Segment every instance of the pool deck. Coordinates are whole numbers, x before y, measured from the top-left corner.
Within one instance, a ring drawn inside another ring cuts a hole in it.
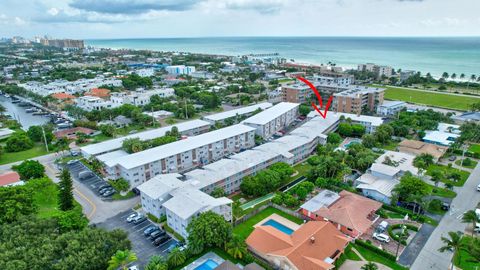
[[[253,226],[255,228],[262,225],[269,220],[274,220],[283,225],[295,231],[301,226],[277,214],[272,214],[259,222]]]
[[[184,270],[193,270],[208,260],[210,260],[209,259],[214,261],[219,265],[225,261],[224,259],[223,259],[215,253],[213,252],[208,252],[190,264],[183,268],[181,269]]]

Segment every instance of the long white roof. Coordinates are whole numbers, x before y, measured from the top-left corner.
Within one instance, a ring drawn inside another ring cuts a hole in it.
[[[141,192],[145,194],[149,197],[155,200],[161,197],[175,189],[186,185],[186,183],[180,180],[181,175],[177,173],[173,173],[169,174],[165,174],[159,175],[153,178],[137,187]]]
[[[299,106],[299,104],[297,103],[282,102],[272,107],[244,120],[243,123],[248,123],[260,125],[263,125],[277,118],[283,114]]]
[[[255,130],[254,128],[241,124],[231,126],[199,135],[190,137],[186,139],[159,146],[113,160],[111,162],[120,165],[126,169],[130,169],[156,161],[203,146]]]
[[[102,153],[108,152],[122,148],[122,144],[124,140],[134,138],[138,138],[141,140],[148,140],[164,136],[167,131],[170,131],[173,126],[176,126],[180,132],[211,125],[210,123],[202,120],[193,120],[189,121],[180,123],[173,125],[145,131],[114,139],[90,145],[81,147],[81,151],[89,155],[96,155]]]
[[[249,106],[231,110],[223,112],[205,116],[204,115],[203,119],[213,121],[219,121],[234,117],[237,115],[242,115],[247,114],[253,112],[258,109],[264,110],[268,108],[272,107],[272,104],[268,102],[263,102],[265,103],[261,103]]]

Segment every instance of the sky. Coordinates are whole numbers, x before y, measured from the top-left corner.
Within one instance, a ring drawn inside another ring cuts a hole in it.
[[[105,39],[126,38],[199,37],[240,36],[480,36],[480,0],[0,0],[0,37],[22,36],[27,38],[46,35],[57,38]]]

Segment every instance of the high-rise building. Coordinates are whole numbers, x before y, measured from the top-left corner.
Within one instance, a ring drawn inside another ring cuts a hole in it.
[[[360,114],[364,111],[375,112],[377,109],[378,105],[383,103],[384,97],[384,93],[385,89],[381,88],[369,87],[352,85],[347,87],[348,89],[339,93],[333,94],[334,98],[332,107],[334,111],[339,112],[343,112],[356,114]]]

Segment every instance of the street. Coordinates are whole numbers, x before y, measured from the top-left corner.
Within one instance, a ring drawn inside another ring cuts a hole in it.
[[[476,206],[480,199],[480,193],[475,189],[479,183],[480,175],[480,165],[477,165],[463,187],[456,189],[457,195],[452,202],[450,211],[445,215],[428,240],[411,267],[412,270],[419,270],[432,269],[445,270],[449,267],[453,254],[450,252],[441,253],[437,250],[443,245],[441,239],[442,236],[448,236],[448,232],[453,231],[459,231],[464,232],[466,224],[461,222],[462,216],[465,211],[472,210]]]

